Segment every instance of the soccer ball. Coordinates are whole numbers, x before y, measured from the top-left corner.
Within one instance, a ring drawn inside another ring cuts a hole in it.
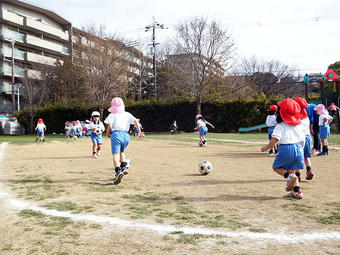
[[[96,127],[94,131],[96,135],[97,135],[101,134],[101,130],[100,127]]]
[[[204,143],[201,141],[200,140],[198,145],[201,147],[205,147],[207,143],[207,142]]]
[[[208,161],[204,160],[206,161],[204,161],[200,163],[199,164],[199,171],[202,175],[206,175],[213,169],[212,164]]]

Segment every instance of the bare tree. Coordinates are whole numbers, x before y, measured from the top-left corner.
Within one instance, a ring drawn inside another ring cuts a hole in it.
[[[34,119],[36,115],[35,108],[35,107],[40,106],[46,103],[46,100],[50,89],[47,84],[38,79],[28,78],[27,74],[26,73],[22,79],[21,78],[22,88],[21,96],[22,96],[21,102],[23,107],[28,109],[29,117],[29,123],[28,131],[29,133],[33,133],[34,126]]]
[[[182,64],[181,70],[187,73],[188,78],[187,81],[192,81],[187,84],[190,88],[197,101],[197,112],[201,113],[201,106],[203,95],[208,91],[216,77],[217,76],[222,77],[225,71],[230,68],[235,48],[231,35],[214,20],[208,21],[208,19],[203,17],[194,17],[176,26],[176,30],[178,35],[177,47],[178,51],[177,59],[181,59],[176,65]]]
[[[253,84],[254,89],[256,89],[260,92],[262,92],[266,95],[274,95],[281,94],[287,97],[302,96],[304,92],[304,88],[301,84],[297,78],[297,75],[294,67],[290,67],[279,62],[280,61],[274,60],[266,61],[260,60],[254,56],[249,59],[242,59],[239,65],[237,66],[236,71],[238,73],[249,78]]]
[[[128,49],[123,43],[114,39],[114,36],[105,34],[103,25],[97,29],[94,25],[90,25],[80,30],[75,30],[78,40],[75,46],[75,51],[79,56],[74,60],[84,69],[84,73],[89,90],[99,108],[102,117],[103,115],[104,107],[108,105],[113,96],[122,96],[126,94],[127,87],[130,79],[129,72],[130,65],[128,59]]]

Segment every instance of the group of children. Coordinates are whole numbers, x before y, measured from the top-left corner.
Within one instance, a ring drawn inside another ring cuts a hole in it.
[[[276,155],[273,165],[273,170],[277,173],[285,177],[287,182],[286,187],[286,191],[290,191],[289,196],[300,199],[303,197],[300,187],[301,175],[300,170],[306,166],[306,179],[311,181],[314,175],[311,164],[311,152],[312,144],[311,133],[313,127],[309,118],[306,110],[309,106],[306,100],[300,97],[293,99],[287,99],[277,103],[278,106],[274,105],[270,106],[270,113],[266,121],[268,128],[268,134],[270,142],[265,146],[261,148],[262,152],[269,151],[270,155]],[[330,136],[330,124],[333,119],[328,113],[324,105],[320,104],[313,109],[319,117],[319,124],[318,122],[323,149],[317,156],[328,155],[328,142],[327,140]]]
[[[66,138],[84,138],[82,137],[89,138],[91,134],[91,133],[88,129],[88,128],[90,121],[88,120],[86,120],[82,126],[81,122],[78,120],[76,121],[68,121],[65,123],[65,127],[64,129]]]

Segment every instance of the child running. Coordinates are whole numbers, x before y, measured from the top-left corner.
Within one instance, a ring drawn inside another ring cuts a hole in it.
[[[322,145],[322,152],[316,155],[319,156],[323,156],[328,155],[328,148],[329,146],[328,142],[328,138],[330,137],[330,124],[333,120],[333,117],[330,116],[327,110],[323,104],[318,104],[314,109],[317,113],[319,116],[319,121],[320,137]]]
[[[91,132],[92,148],[92,155],[95,159],[96,158],[100,155],[100,151],[102,146],[102,132],[106,131],[105,130],[104,124],[100,121],[100,113],[96,111],[93,111],[91,115],[91,122],[90,122],[88,130],[93,132]],[[99,129],[99,131],[97,134],[94,130]]]
[[[280,146],[278,149],[278,153],[273,163],[273,170],[277,173],[285,177],[287,182],[286,191],[290,191],[289,196],[299,199],[302,199],[303,195],[300,188],[297,176],[294,173],[295,170],[304,169],[304,160],[302,150],[304,146],[305,136],[302,131],[300,125],[300,106],[293,99],[286,99],[278,103],[279,108],[277,112],[277,124],[272,134],[272,138],[268,145],[261,148],[262,153],[268,150],[279,141]]]
[[[39,138],[39,136],[41,141],[45,141],[44,134],[44,133],[46,130],[46,125],[44,123],[42,118],[41,118],[39,119],[38,120],[37,125],[35,129],[37,131],[36,140],[34,141],[38,142]]]
[[[111,102],[111,107],[107,110],[110,112],[109,116],[105,119],[104,123],[107,124],[107,135],[111,140],[111,150],[113,157],[113,163],[115,168],[115,172],[114,185],[119,184],[124,175],[128,173],[127,168],[127,164],[125,154],[126,147],[128,146],[130,140],[130,136],[128,132],[131,125],[135,124],[135,126],[137,129],[137,133],[139,138],[144,137],[140,129],[139,122],[131,113],[125,111],[125,106],[123,100],[119,97],[114,97]]]
[[[294,99],[299,105],[301,109],[300,116],[301,122],[301,126],[302,130],[305,135],[305,145],[303,150],[304,154],[304,160],[306,167],[306,180],[312,180],[314,174],[312,170],[311,161],[311,153],[312,141],[310,131],[310,122],[306,109],[308,105],[307,101],[304,98],[298,97]],[[295,174],[298,178],[299,182],[301,181],[300,171],[296,171]]]
[[[269,108],[269,114],[266,119],[266,124],[268,127],[268,134],[269,142],[272,138],[272,133],[277,123],[276,121],[276,117],[275,115],[278,108],[276,105],[271,105]],[[274,146],[270,148],[269,152],[269,156],[273,156],[278,153],[277,152],[276,145],[272,145]],[[275,149],[275,153],[274,155],[274,151]]]
[[[207,143],[205,139],[205,135],[207,135],[208,129],[206,125],[208,125],[212,127],[212,128],[216,128],[213,125],[204,119],[203,118],[201,114],[197,114],[196,117],[197,122],[197,126],[193,129],[196,130],[198,130],[199,128],[200,136],[200,143],[199,143],[201,147],[207,146],[206,145]]]

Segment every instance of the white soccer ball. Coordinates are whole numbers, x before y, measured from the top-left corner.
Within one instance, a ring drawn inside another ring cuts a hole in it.
[[[96,127],[94,131],[96,135],[97,135],[101,134],[101,130],[100,127]]]
[[[199,164],[199,171],[202,175],[206,175],[210,173],[209,172],[213,169],[212,164],[208,161],[204,160],[206,161],[204,161],[200,163]]]
[[[198,145],[201,147],[205,147],[207,143],[207,142],[204,143],[201,141],[200,140]]]

